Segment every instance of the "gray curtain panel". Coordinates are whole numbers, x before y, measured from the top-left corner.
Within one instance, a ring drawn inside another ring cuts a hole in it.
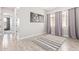
[[[50,14],[47,14],[47,33],[50,34],[51,34],[51,25],[50,18]]]
[[[56,12],[55,15],[55,35],[60,36],[62,36],[62,12]]]
[[[55,15],[55,35],[60,36],[62,36],[62,12],[56,12]]]
[[[69,24],[69,37],[74,38],[76,38],[76,28],[75,30],[76,26],[76,17],[75,8],[71,8],[73,9],[69,9],[68,12],[68,18],[69,22],[68,20]]]
[[[79,8],[75,8],[76,16],[76,38],[79,39]]]
[[[59,29],[60,27],[59,31],[59,35],[62,36],[62,12],[60,10],[59,15],[59,20],[60,18],[59,25]]]
[[[69,9],[68,12],[68,32],[69,30],[68,35],[68,36],[72,38],[76,38],[79,39],[79,8],[71,8],[73,9]],[[62,12],[60,11],[58,12],[56,12],[55,15],[55,35],[60,36],[62,36]],[[47,14],[47,33],[50,34],[51,34],[51,27],[50,14]]]
[[[59,13],[57,11],[55,14],[55,35],[59,36],[57,35],[59,35],[59,29],[58,31],[59,26],[58,28],[59,18]]]

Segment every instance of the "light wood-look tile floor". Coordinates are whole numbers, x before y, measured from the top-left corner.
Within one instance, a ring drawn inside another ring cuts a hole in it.
[[[35,38],[36,37],[31,37],[31,38],[20,40],[16,42],[16,40],[9,40],[8,38],[8,41],[5,45],[4,47],[3,44],[0,44],[0,50],[3,51],[47,51],[33,42],[31,41]],[[59,49],[59,51],[79,51],[79,40],[75,39],[66,38],[68,39],[66,40],[65,41]],[[56,37],[57,37],[57,36],[56,35]],[[32,40],[31,40],[31,39],[32,39]]]
[[[68,38],[63,44],[59,50],[60,51],[79,51],[79,40],[75,39],[72,39]]]

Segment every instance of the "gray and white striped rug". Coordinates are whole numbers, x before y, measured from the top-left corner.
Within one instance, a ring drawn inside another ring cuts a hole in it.
[[[48,34],[50,35],[46,35],[40,36],[31,41],[38,45],[44,49],[48,51],[58,51],[58,50],[66,39],[66,38],[55,36]]]

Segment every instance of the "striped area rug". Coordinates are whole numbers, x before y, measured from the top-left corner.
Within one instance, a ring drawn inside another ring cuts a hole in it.
[[[44,49],[48,51],[58,51],[61,46],[66,39],[66,38],[55,36],[48,34],[49,35],[45,35],[37,37],[33,40],[31,41],[38,45]]]

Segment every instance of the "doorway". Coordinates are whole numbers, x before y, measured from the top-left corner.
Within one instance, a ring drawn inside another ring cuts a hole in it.
[[[2,13],[3,27],[3,35],[2,46],[2,50],[15,50],[17,46],[16,43],[17,39],[16,36],[17,38],[16,33],[16,17],[14,16],[16,16],[15,12],[15,8],[7,7],[3,8],[2,9]]]

